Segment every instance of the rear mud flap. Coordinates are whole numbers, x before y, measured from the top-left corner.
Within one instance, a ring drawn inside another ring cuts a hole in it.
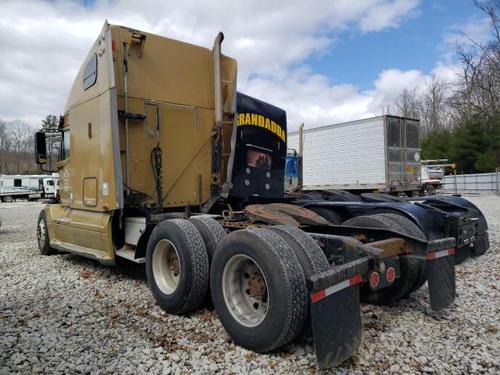
[[[361,342],[362,328],[359,293],[359,285],[362,281],[362,276],[368,268],[368,258],[363,258],[336,268],[311,278],[311,317],[315,350],[319,369],[323,369],[338,365],[355,353]]]
[[[455,265],[459,264],[472,257],[477,257],[483,255],[489,248],[489,240],[488,233],[484,233],[479,235],[475,235],[475,238],[473,242],[466,245],[458,246],[457,245],[455,257]]]
[[[455,249],[453,248],[444,250],[429,252],[427,255],[427,274],[430,302],[431,308],[434,310],[440,310],[449,306],[453,303],[456,294],[455,275],[455,263],[454,259]]]

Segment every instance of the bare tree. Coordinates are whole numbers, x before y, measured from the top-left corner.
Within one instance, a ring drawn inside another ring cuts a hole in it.
[[[34,133],[35,129],[27,122],[20,120],[8,121],[0,121],[0,174],[14,174],[35,173],[37,169],[33,159],[34,141]]]
[[[420,117],[421,105],[420,98],[418,94],[417,87],[411,89],[409,88],[404,88],[395,103],[396,110],[398,115],[404,117],[414,118],[418,119]]]
[[[420,117],[421,107],[421,98],[418,91],[416,87],[413,88],[405,87],[399,94],[396,99],[391,101],[385,102],[380,105],[380,109],[379,113],[382,115],[392,115],[404,117],[414,118],[418,119]]]
[[[450,104],[461,119],[469,119],[473,116],[488,117],[500,110],[500,34],[499,30],[500,26],[500,0],[480,1],[475,0],[474,4],[489,18],[491,27],[491,39],[487,42],[476,41],[469,37],[470,46],[457,46],[457,53],[462,65],[461,77],[453,95],[450,100]]]
[[[28,141],[28,137],[34,132],[30,131],[31,127],[28,123],[22,120],[15,120],[10,123],[9,130],[12,140],[12,150],[16,155],[15,162],[17,173],[22,173],[23,169],[22,167],[25,161],[25,155],[22,154],[26,152],[26,146]]]
[[[423,135],[438,131],[440,131],[450,126],[449,110],[448,108],[446,94],[446,83],[438,78],[433,74],[427,82],[420,99],[420,111],[421,127]]]
[[[0,120],[0,174],[6,173],[7,165],[8,153],[10,149],[10,138],[8,134],[7,126],[7,122]]]

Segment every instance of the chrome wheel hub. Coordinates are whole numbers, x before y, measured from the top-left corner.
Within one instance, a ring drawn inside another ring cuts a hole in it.
[[[226,305],[231,314],[238,323],[247,327],[253,327],[258,325],[263,321],[267,314],[269,307],[269,296],[267,282],[261,269],[253,259],[245,255],[239,254],[230,258],[224,267],[222,279],[223,296]]]
[[[178,285],[181,275],[180,259],[176,247],[168,240],[162,238],[155,246],[152,258],[152,269],[155,282],[162,293],[166,294],[170,294],[174,293]]]

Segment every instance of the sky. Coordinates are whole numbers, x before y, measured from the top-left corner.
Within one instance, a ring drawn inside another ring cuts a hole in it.
[[[265,0],[172,1],[168,0],[0,0],[0,120],[22,119],[37,127],[47,114],[62,114],[74,78],[105,20],[210,48],[218,31],[224,31],[223,53],[238,59],[238,90],[287,110],[289,131],[294,131],[303,121],[307,128],[379,115],[383,106],[396,98],[404,87],[422,89],[433,74],[450,82],[455,79],[459,68],[454,53],[457,43],[469,43],[470,39],[481,41],[488,39],[488,20],[473,5],[472,0],[343,0],[287,1]]]

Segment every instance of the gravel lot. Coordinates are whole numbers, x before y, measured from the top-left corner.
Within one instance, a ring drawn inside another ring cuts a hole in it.
[[[131,265],[109,268],[73,255],[40,256],[37,249],[35,229],[38,212],[44,206],[40,203],[0,203],[0,216],[3,222],[0,230],[0,373],[174,373],[294,373],[317,372],[313,347],[308,342],[297,342],[271,355],[259,355],[236,346],[226,334],[214,312],[206,309],[186,317],[169,316],[156,306],[147,286],[143,267]],[[468,198],[483,210],[489,221],[491,248],[485,256],[469,260],[457,267],[457,298],[454,307],[440,313],[433,313],[428,306],[426,286],[395,306],[386,307],[362,306],[364,327],[363,342],[357,354],[333,372],[386,373],[500,373],[499,329],[500,301],[499,295],[500,261],[500,196],[478,196]]]

